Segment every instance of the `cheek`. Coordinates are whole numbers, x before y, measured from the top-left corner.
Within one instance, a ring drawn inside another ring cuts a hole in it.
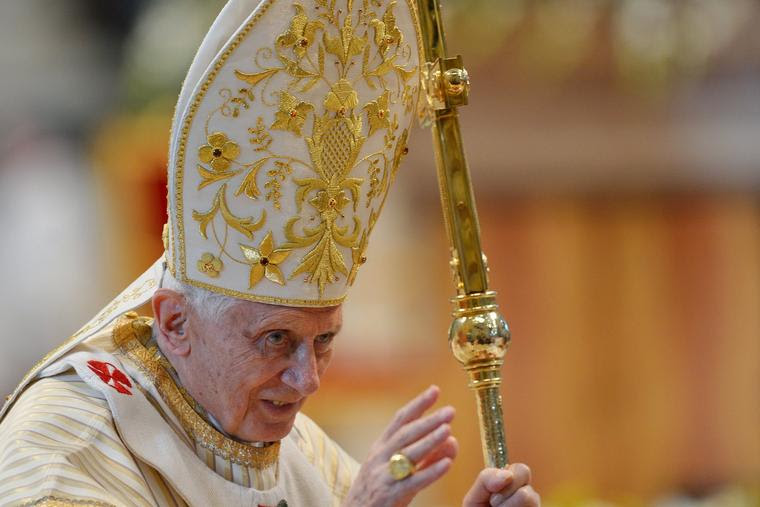
[[[198,346],[199,350],[194,362],[195,371],[205,373],[200,377],[204,379],[205,389],[219,398],[228,400],[236,398],[246,382],[247,372],[251,372],[252,357],[239,347],[230,346],[233,344],[221,341],[214,343],[210,340],[199,340]]]
[[[324,353],[317,357],[317,369],[320,376],[325,372],[331,361],[332,355],[332,350],[331,350]]]
[[[261,389],[278,385],[281,383],[280,376],[287,365],[275,360],[265,360],[254,356],[246,359],[248,360],[236,360],[235,363],[229,370],[230,385],[234,390],[233,396],[242,401],[258,397],[258,393]]]

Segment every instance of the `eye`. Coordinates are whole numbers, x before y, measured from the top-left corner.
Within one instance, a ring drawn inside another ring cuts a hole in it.
[[[285,333],[281,331],[273,331],[266,336],[266,340],[268,345],[273,345],[271,346],[279,347],[285,344],[287,340]]]
[[[334,338],[334,333],[326,333],[317,336],[314,341],[315,348],[318,352],[322,352],[326,351],[330,349]]]

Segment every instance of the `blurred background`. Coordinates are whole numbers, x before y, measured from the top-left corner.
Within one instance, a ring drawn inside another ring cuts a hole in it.
[[[470,105],[460,111],[492,281],[514,336],[504,370],[505,419],[512,460],[529,463],[546,505],[760,506],[760,30],[760,3],[756,0],[448,0],[444,6],[450,51],[463,54],[473,82]],[[0,2],[0,228],[6,239],[0,251],[0,393],[7,393],[41,355],[72,333],[160,255],[165,209],[165,169],[170,118],[183,76],[222,0],[26,0]],[[417,506],[457,505],[482,464],[474,399],[446,343],[453,289],[428,132],[418,129],[368,253],[369,260],[348,302],[337,357],[307,411],[360,460],[398,406],[431,383],[442,386],[442,401],[458,408],[454,428],[462,449],[450,475],[418,499]]]

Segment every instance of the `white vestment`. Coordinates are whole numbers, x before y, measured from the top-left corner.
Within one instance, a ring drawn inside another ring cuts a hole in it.
[[[201,408],[174,382],[169,366],[150,340],[149,321],[130,313],[96,333],[44,367],[14,397],[12,406],[0,423],[0,505],[133,505],[264,506],[268,507],[340,505],[359,466],[312,421],[300,413],[290,434],[280,442],[263,448],[229,439],[208,423]]]

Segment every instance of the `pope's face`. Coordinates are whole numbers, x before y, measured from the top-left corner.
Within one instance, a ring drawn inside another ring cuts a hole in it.
[[[318,390],[321,376],[330,362],[334,337],[341,328],[342,318],[340,306],[319,309],[286,307],[249,302],[240,302],[227,311],[218,322],[204,319],[191,310],[185,329],[191,348],[182,380],[189,392],[220,424],[228,434],[247,441],[274,441],[284,438],[291,429],[296,415],[308,396]]]

